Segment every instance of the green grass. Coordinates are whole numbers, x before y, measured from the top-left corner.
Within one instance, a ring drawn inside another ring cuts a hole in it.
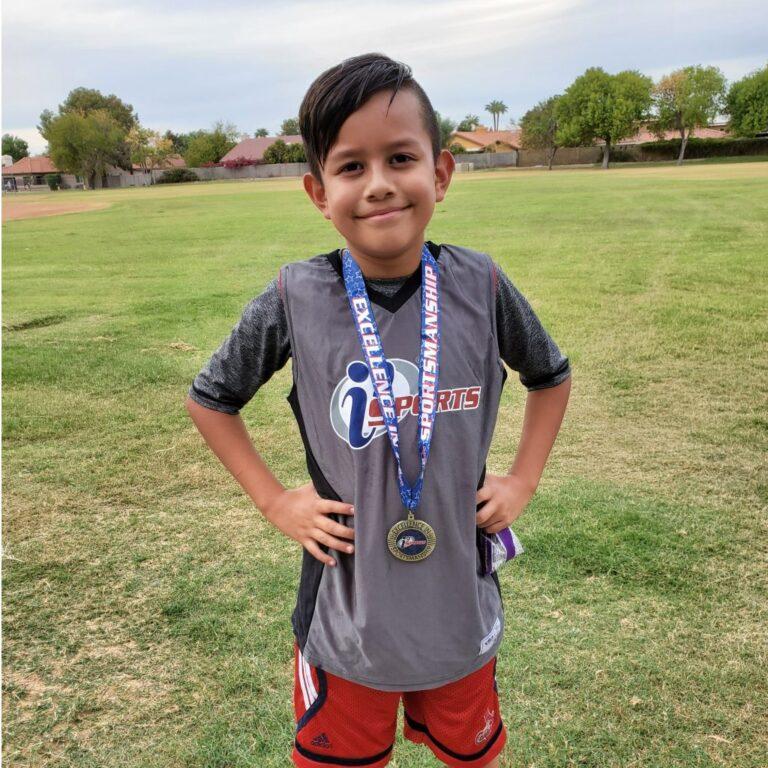
[[[574,367],[571,402],[538,492],[515,526],[527,552],[501,571],[507,626],[497,668],[502,712],[510,737],[501,765],[552,767],[765,766],[768,762],[768,688],[766,684],[767,328],[768,164],[700,164],[683,166],[478,173],[456,176],[426,235],[436,241],[467,245],[491,253],[529,300]],[[4,224],[4,634],[4,756],[9,766],[286,767],[293,739],[291,614],[298,580],[301,549],[266,522],[205,445],[183,406],[190,381],[280,265],[342,245],[337,233],[315,210],[296,179],[50,195],[53,200],[77,195],[114,204],[105,210]],[[308,480],[299,432],[288,404],[290,364],[242,411],[257,447],[286,487]],[[503,474],[514,460],[526,393],[510,371],[488,464],[489,472]],[[399,730],[393,767],[436,766],[427,749],[404,741]]]

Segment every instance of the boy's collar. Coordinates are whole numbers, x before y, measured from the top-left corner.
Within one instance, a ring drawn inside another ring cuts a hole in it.
[[[406,302],[421,285],[421,265],[408,277],[398,291],[390,297],[381,293],[371,286],[369,278],[365,278],[366,288],[370,301],[394,313]],[[341,249],[339,248],[329,253],[323,254],[329,261],[343,283],[343,273],[341,257]],[[427,239],[426,244],[435,260],[439,259],[441,246]]]

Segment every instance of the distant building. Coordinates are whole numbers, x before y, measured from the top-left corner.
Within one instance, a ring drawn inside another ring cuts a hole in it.
[[[16,189],[48,189],[45,179],[46,174],[60,173],[48,156],[40,156],[25,157],[8,166],[3,165],[2,169],[3,185],[4,190],[9,186],[6,182],[12,179]],[[82,177],[74,175],[61,173],[62,188],[71,188],[82,187]]]
[[[680,132],[677,130],[669,130],[665,132],[663,139],[661,139],[649,129],[648,125],[644,125],[632,136],[623,139],[612,145],[618,147],[636,145],[648,142],[663,140],[680,139]],[[720,138],[729,138],[731,135],[725,123],[713,124],[706,127],[699,127],[692,130],[690,134],[691,138],[705,139]],[[605,142],[601,139],[596,139],[595,145],[603,145]]]
[[[2,167],[4,167],[12,165],[14,161],[11,155],[2,155]]]
[[[17,162],[2,168],[3,187],[7,188],[6,180],[14,179],[14,188],[34,190],[49,189],[44,175],[60,173],[48,156],[25,157]],[[144,172],[139,164],[133,164],[131,172],[109,165],[102,185],[107,188],[118,188],[150,185],[167,169],[187,166],[180,155],[170,155],[164,164]],[[61,189],[76,188],[83,188],[83,178],[78,175],[61,173]],[[100,184],[97,179],[97,189]]]
[[[286,144],[304,143],[300,135],[281,135],[279,136],[273,136],[250,138],[243,140],[221,158],[220,162],[242,158],[244,158],[253,162],[263,160],[264,153],[269,147],[278,140],[282,140]]]
[[[168,156],[162,165],[153,166],[152,170],[166,170],[172,168],[186,168],[186,163],[183,157],[178,154]],[[133,171],[142,171],[142,165],[134,163],[132,166]]]
[[[482,126],[478,126],[474,131],[458,131],[453,133],[448,145],[457,144],[462,145],[467,153],[488,151],[497,152],[510,152],[520,149],[520,130],[512,130],[492,131]]]

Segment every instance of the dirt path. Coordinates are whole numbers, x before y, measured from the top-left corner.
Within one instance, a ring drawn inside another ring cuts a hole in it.
[[[59,203],[55,202],[35,202],[27,200],[10,199],[4,196],[2,202],[2,222],[14,220],[88,211],[101,209],[109,207],[111,203],[84,201]]]

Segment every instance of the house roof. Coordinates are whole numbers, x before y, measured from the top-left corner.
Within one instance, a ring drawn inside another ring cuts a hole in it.
[[[474,131],[457,131],[452,134],[453,137],[460,137],[472,143],[476,144],[479,149],[500,142],[507,143],[516,149],[520,147],[520,130],[513,130],[491,131],[481,127]]]
[[[165,164],[161,166],[157,166],[158,170],[181,167],[182,168],[186,167],[186,163],[181,155],[176,154],[174,155],[169,155],[166,159]],[[134,163],[132,166],[133,170],[141,170],[141,165]]]
[[[690,137],[703,139],[716,138],[726,138],[730,136],[730,132],[724,127],[711,126],[707,127],[698,127],[691,131]],[[615,146],[631,145],[660,140],[660,138],[646,127],[643,127],[634,135],[618,141]],[[681,134],[676,130],[667,130],[664,135],[664,140],[679,139]],[[598,138],[594,144],[599,145],[604,144],[604,140]]]
[[[31,157],[25,157],[9,166],[2,167],[2,175],[16,175],[27,174],[32,175],[46,173],[57,173],[58,169],[53,164],[48,156],[35,156]]]
[[[287,144],[303,143],[300,135],[280,135],[245,139],[239,143],[231,150],[221,158],[220,162],[231,160],[242,157],[252,160],[261,160],[267,148],[281,138]]]

